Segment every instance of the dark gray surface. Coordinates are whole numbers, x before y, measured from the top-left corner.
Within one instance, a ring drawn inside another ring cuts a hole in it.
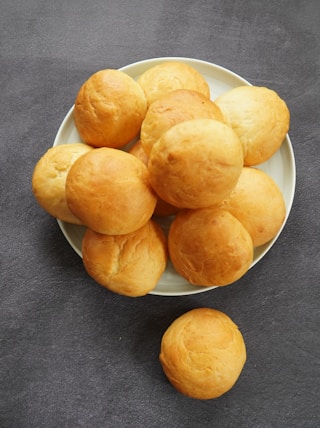
[[[171,0],[143,1],[121,0],[76,1],[4,0],[0,5],[1,81],[0,124],[1,164],[1,231],[0,248],[1,288],[0,337],[1,343],[0,428],[113,427],[315,427],[320,425],[319,394],[320,373],[319,308],[320,297],[319,228],[319,78],[320,2],[316,0],[298,1]],[[232,286],[189,297],[166,297],[148,296],[136,299],[125,298],[108,292],[87,277],[80,259],[66,242],[56,222],[39,208],[31,193],[31,176],[35,163],[52,144],[60,123],[71,106],[79,86],[92,73],[103,68],[117,68],[136,61],[159,56],[184,56],[210,61],[230,69],[257,85],[265,85],[277,91],[286,100],[291,112],[290,135],[296,156],[297,174],[296,194],[291,214],[282,235],[267,256],[241,280]],[[217,400],[198,401],[183,397],[166,381],[158,361],[159,346],[162,334],[174,319],[189,309],[204,306],[216,308],[228,313],[239,326],[247,344],[248,359],[239,381],[231,391]]]

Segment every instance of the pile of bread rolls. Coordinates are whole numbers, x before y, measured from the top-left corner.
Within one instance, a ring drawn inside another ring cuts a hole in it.
[[[50,148],[35,166],[32,182],[34,195],[43,208],[58,219],[87,227],[82,246],[83,263],[87,271],[98,283],[115,292],[129,296],[141,296],[154,289],[166,267],[168,256],[177,272],[195,286],[224,286],[235,282],[247,272],[253,260],[254,248],[267,242],[279,232],[285,217],[285,205],[282,193],[271,177],[256,167],[270,158],[281,146],[289,127],[289,111],[284,101],[271,89],[254,86],[241,86],[227,91],[214,100],[210,98],[209,84],[199,72],[185,62],[167,61],[146,70],[136,81],[124,72],[112,69],[101,70],[93,74],[81,87],[76,97],[73,113],[74,123],[82,141],[75,144],[64,144]],[[157,223],[157,216],[172,216],[172,222],[167,237]]]
[[[76,97],[73,113],[74,123],[82,141],[52,147],[38,160],[32,178],[33,193],[40,206],[57,219],[86,227],[82,243],[82,256],[85,269],[93,279],[113,292],[127,296],[143,296],[155,288],[166,267],[169,257],[177,272],[195,286],[223,286],[234,283],[248,271],[253,260],[254,248],[263,245],[276,236],[284,222],[286,211],[283,195],[274,180],[256,166],[270,159],[280,147],[289,129],[290,115],[285,102],[271,89],[255,86],[238,86],[212,100],[208,83],[199,72],[184,62],[167,61],[146,70],[136,81],[124,72],[112,69],[99,70],[83,83]],[[162,338],[160,361],[169,380],[180,392],[194,398],[205,399],[218,397],[230,389],[240,374],[246,359],[246,350],[242,335],[231,319],[217,310],[202,308],[185,313],[170,325]],[[169,231],[166,235],[156,220],[167,215],[171,220]]]

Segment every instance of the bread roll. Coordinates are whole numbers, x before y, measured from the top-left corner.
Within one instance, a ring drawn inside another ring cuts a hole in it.
[[[242,170],[243,162],[242,146],[236,134],[229,126],[212,119],[194,119],[177,124],[164,133],[152,149],[149,159],[148,166],[152,186],[160,197],[169,203],[180,208],[195,208],[204,207],[219,203],[229,195],[235,186]]]
[[[256,168],[250,167],[244,167],[237,184],[235,188],[228,199],[223,203],[223,207],[227,210],[243,224],[250,234],[253,241],[254,246],[259,246],[266,243],[277,235],[284,221],[286,213],[286,209],[283,194],[273,179],[265,172]]]
[[[135,80],[122,71],[110,69],[101,70],[92,75],[81,87],[76,97],[74,109],[74,119],[75,125],[83,141],[95,147],[107,147],[118,148],[123,146],[129,142],[139,133],[142,121],[145,115],[147,106],[146,99],[143,91]]]
[[[40,206],[48,213],[59,220],[75,224],[81,224],[81,222],[70,210],[67,204],[66,199],[65,188],[66,178],[69,170],[75,161],[81,156],[93,149],[91,146],[81,143],[63,144],[49,148],[43,156],[38,161],[34,169],[32,179],[32,190],[35,197]]]
[[[218,106],[206,96],[198,92],[186,89],[179,89],[170,93],[153,102],[149,107],[142,123],[140,136],[142,145],[147,154],[150,154],[152,147],[162,135],[163,133],[174,125],[183,121],[201,118],[215,119],[223,122],[223,116]]]
[[[142,227],[152,216],[156,203],[156,197],[149,183],[149,173],[147,167],[136,157],[124,151],[110,148],[97,148],[80,158],[70,169],[66,182],[66,197],[69,208],[84,224],[96,232],[113,235],[130,233]]]
[[[156,287],[157,283],[165,269],[167,260],[167,251],[166,240],[161,228],[157,224],[150,220],[147,224],[143,226],[138,230],[125,235],[117,235],[113,236],[100,234],[89,229],[85,233],[82,244],[82,253],[84,265],[89,275],[96,280],[99,284],[116,293],[132,297],[141,296],[146,294]]]
[[[173,215],[177,213],[179,209],[176,207],[168,203],[159,197],[157,197],[157,201],[155,209],[153,215],[156,216],[162,217],[169,216]],[[129,152],[138,158],[146,165],[148,164],[148,157],[143,148],[141,142],[141,140],[139,140],[130,148]]]
[[[290,115],[288,108],[286,104],[275,91],[264,87],[252,86],[242,86],[232,89],[224,93],[215,99],[215,103],[219,106],[227,123],[233,128],[239,137],[243,145],[244,151],[244,165],[249,166],[258,165],[268,160],[281,146],[289,129]]]
[[[209,207],[195,210],[186,210],[179,212],[173,221],[169,230],[168,241],[169,255],[173,265],[177,272],[192,284],[202,286],[225,286],[233,283],[242,277],[248,270],[253,260],[253,245],[251,237],[240,221],[227,211],[220,208]]]
[[[154,66],[145,71],[138,79],[138,82],[146,95],[148,106],[154,101],[177,89],[189,89],[197,91],[203,94],[209,98],[210,96],[210,89],[208,84],[204,77],[197,70],[185,63],[177,61],[167,61]]]
[[[237,326],[227,315],[220,311],[208,308],[197,308],[185,313],[174,321],[168,328],[162,337],[160,354],[159,359],[167,378],[176,389],[183,394],[190,397],[203,400],[216,398],[224,394],[232,388],[238,379],[243,369],[246,359],[246,349],[243,337]]]

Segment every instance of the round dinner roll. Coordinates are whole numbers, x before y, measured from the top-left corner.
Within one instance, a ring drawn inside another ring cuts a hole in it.
[[[198,92],[187,89],[178,89],[155,101],[149,107],[142,123],[140,135],[142,145],[147,154],[150,154],[151,150],[154,145],[164,132],[176,124],[185,121],[200,118],[205,118],[218,120],[224,122],[222,114],[218,106],[206,96]]]
[[[138,83],[132,78],[122,71],[111,69],[105,69],[94,73],[81,87],[76,97],[73,114],[75,125],[83,141],[95,147],[107,147],[118,148],[123,146],[132,140],[139,132],[146,112],[147,106],[146,98],[143,91]]]
[[[235,132],[228,126],[218,121],[211,119],[194,119],[177,124],[167,130],[153,147],[149,159],[148,166],[152,186],[160,197],[169,203],[180,208],[197,208],[204,207],[219,203],[229,195],[235,186],[242,170],[243,162],[242,146]]]
[[[59,220],[74,224],[81,224],[81,222],[70,210],[67,204],[66,199],[65,187],[66,179],[69,170],[75,161],[81,156],[94,149],[90,146],[82,143],[76,143],[72,144],[63,144],[49,148],[43,156],[38,161],[34,169],[32,179],[32,190],[35,197],[40,206],[48,213]]]
[[[286,212],[286,208],[283,195],[275,181],[265,172],[256,168],[250,167],[244,167],[238,181],[236,186],[227,200],[223,202],[223,207],[227,210],[243,224],[250,234],[253,241],[253,246],[259,246],[264,244],[276,236],[280,230],[285,218]]]
[[[194,210],[184,210],[178,213],[170,226],[168,240],[169,256],[174,267],[179,274],[194,285],[205,286],[226,286],[240,279],[249,269],[253,260],[253,244],[249,233],[238,219],[224,209],[211,207]]]
[[[214,399],[224,394],[232,388],[240,376],[246,361],[246,346],[241,332],[231,318],[224,313],[215,309],[207,308],[196,308],[185,313],[172,322],[165,332],[162,338],[159,359],[165,374],[172,385],[182,394],[200,400]]]
[[[82,253],[84,266],[89,275],[96,280],[99,284],[116,293],[132,297],[143,296],[155,288],[160,278],[166,267],[167,259],[167,252],[166,239],[159,225],[151,220],[139,229],[126,235],[106,235],[100,234],[89,229],[86,230],[82,243]]]
[[[156,197],[149,183],[149,173],[147,167],[136,157],[124,151],[111,148],[97,148],[77,160],[70,169],[66,182],[66,197],[69,208],[85,225],[96,232],[113,235],[130,233],[146,224],[153,214],[156,202]]]
[[[179,89],[189,89],[197,91],[210,98],[210,89],[208,84],[204,77],[193,67],[183,62],[175,61],[166,61],[151,67],[141,74],[137,81],[143,90],[146,96],[148,106],[154,101],[174,90]]]
[[[215,99],[215,103],[220,107],[226,122],[233,128],[239,137],[243,145],[244,151],[244,165],[249,166],[258,165],[268,160],[281,146],[289,129],[290,115],[288,108],[286,104],[275,91],[265,87],[251,86],[241,86],[232,89],[224,93]]]
[[[180,209],[168,203],[159,197],[157,197],[157,201],[153,215],[156,216],[162,217],[169,216],[176,214],[178,211]],[[139,140],[130,148],[129,153],[130,153],[137,157],[146,165],[148,164],[148,157],[143,148],[141,142],[141,140]]]

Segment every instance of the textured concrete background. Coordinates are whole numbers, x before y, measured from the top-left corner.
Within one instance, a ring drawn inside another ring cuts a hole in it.
[[[221,0],[152,0],[76,1],[4,0],[0,7],[0,65],[1,69],[0,140],[1,147],[0,330],[1,381],[0,386],[0,424],[1,428],[112,427],[271,427],[315,427],[320,425],[319,394],[320,371],[319,312],[320,293],[319,186],[319,109],[320,5],[319,0],[247,1]],[[161,56],[182,56],[206,60],[230,69],[256,85],[264,85],[276,90],[286,101],[291,112],[290,134],[296,158],[297,182],[295,199],[287,225],[271,251],[238,284],[201,294],[182,297],[147,296],[139,299],[130,299],[113,294],[94,283],[84,271],[81,260],[65,240],[56,222],[40,209],[31,194],[31,175],[37,160],[52,144],[60,124],[73,102],[79,87],[90,74],[102,68],[117,68],[136,61]],[[223,310],[238,324],[246,341],[248,358],[241,376],[233,389],[217,400],[197,401],[181,396],[167,381],[157,360],[162,333],[176,317],[190,309],[205,306]]]

